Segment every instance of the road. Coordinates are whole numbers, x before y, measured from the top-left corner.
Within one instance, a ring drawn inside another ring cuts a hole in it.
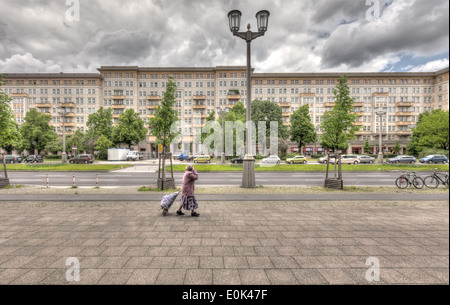
[[[128,172],[116,172],[104,173],[80,172],[75,174],[76,186],[95,186],[97,174],[99,181],[99,186],[143,186],[155,184],[157,177],[157,173],[149,172],[130,171]],[[276,173],[264,172],[256,172],[256,185],[272,186],[277,185],[322,186],[324,182],[325,174],[321,173],[295,172],[290,173],[284,172]],[[73,173],[67,172],[10,172],[9,176],[11,184],[20,185],[29,185],[46,186],[46,177],[48,174],[50,186],[72,186]],[[393,186],[400,173],[390,172],[359,172],[357,173],[344,173],[344,183],[348,186]],[[197,185],[232,185],[239,186],[241,183],[242,173],[201,173]],[[175,173],[175,180],[180,184],[184,173]]]

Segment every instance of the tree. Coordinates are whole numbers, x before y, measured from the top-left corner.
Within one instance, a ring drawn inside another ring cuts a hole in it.
[[[24,119],[24,123],[20,128],[21,139],[19,144],[23,150],[27,150],[34,154],[36,149],[38,152],[45,149],[46,145],[53,140],[59,136],[54,132],[53,127],[49,124],[51,120],[51,116],[49,115],[39,113],[36,109],[31,109],[26,115]]]
[[[57,154],[59,152],[63,150],[63,141],[61,137],[57,137],[48,143],[45,147],[45,151],[53,154]]]
[[[11,98],[1,89],[1,86],[4,84],[3,77],[0,75],[0,148],[7,148],[15,145],[19,137],[18,125],[15,121],[14,115],[10,105]],[[2,158],[2,162],[4,167],[5,178],[8,178],[6,165],[4,162],[4,158]]]
[[[367,154],[371,153],[372,149],[372,146],[370,144],[368,139],[367,139],[363,148],[365,153]]]
[[[331,149],[335,152],[339,150],[346,150],[349,146],[349,142],[355,138],[355,133],[360,129],[355,124],[359,116],[353,112],[354,106],[354,99],[350,97],[350,91],[347,82],[347,76],[342,76],[338,81],[337,87],[334,91],[335,105],[332,110],[325,113],[321,127],[324,133],[320,140],[323,147]]]
[[[402,148],[399,143],[398,140],[395,145],[392,149],[393,152],[398,155],[402,149]]]
[[[197,135],[197,139],[200,139],[201,144],[205,144],[205,142],[212,134],[213,136],[214,130],[212,129],[207,133],[202,133]],[[212,111],[208,116],[206,119],[206,124],[210,123],[215,121],[215,111]],[[210,147],[207,148],[211,151],[214,151],[216,148],[216,143],[218,147],[221,145],[218,145],[220,143],[211,142]]]
[[[88,137],[96,139],[95,142],[101,135],[105,135],[108,139],[112,139],[113,125],[113,114],[112,116],[113,110],[110,108],[104,109],[102,106],[98,111],[89,115],[87,125],[88,129],[87,133]]]
[[[445,150],[449,150],[449,111],[445,111],[438,109],[431,112],[425,112],[420,115],[416,128],[413,129],[413,134],[410,142],[407,148],[408,153],[418,156],[423,149],[430,148]]]
[[[74,134],[67,139],[66,144],[66,149],[69,151],[73,150],[72,149],[72,147],[77,147],[77,152],[80,153],[84,152],[85,150],[84,146],[86,135],[86,134],[79,129],[77,129]]]
[[[155,117],[150,119],[149,122],[150,134],[156,137],[156,145],[162,144],[165,151],[176,137],[179,135],[179,131],[174,129],[172,125],[178,121],[178,111],[174,110],[174,105],[176,101],[175,93],[177,88],[173,78],[171,77],[166,87],[166,90],[162,99],[160,103],[154,113]]]
[[[246,110],[242,102],[237,102],[224,117],[225,123],[225,130],[222,132],[225,132],[225,142],[231,141],[230,138],[232,135],[233,139],[233,155],[237,155],[239,150],[237,145],[244,145],[245,142],[241,143],[237,141],[237,135],[241,133],[244,135],[244,142],[246,135],[245,131],[246,115]],[[235,128],[232,134],[226,133],[227,127],[227,122],[232,122]],[[219,117],[219,123],[222,127],[222,117]],[[222,141],[220,145],[221,150],[223,150],[222,147]]]
[[[315,143],[317,140],[317,135],[314,124],[312,123],[311,118],[309,112],[309,105],[304,105],[292,114],[291,119],[291,129],[290,127],[291,140],[298,143],[299,152],[301,152],[304,145],[308,143]]]
[[[270,147],[271,126],[271,122],[278,122],[278,138],[283,140],[288,138],[289,134],[288,128],[283,124],[282,108],[275,103],[266,100],[264,101],[256,100],[252,102],[252,120],[258,128],[260,122],[266,122],[266,142],[262,144],[264,145],[263,150],[265,152],[266,147]],[[259,131],[256,135],[256,140],[259,144]]]
[[[143,140],[145,140],[148,130],[145,126],[145,122],[140,118],[139,114],[132,109],[129,109],[120,115],[118,125],[113,130],[112,137],[112,141],[116,144],[126,144],[131,149],[131,145],[136,145]]]
[[[107,159],[107,149],[112,147],[113,145],[113,143],[104,135],[103,135],[99,137],[99,138],[96,142],[95,149],[99,151],[100,151],[100,153],[99,158],[103,160]]]

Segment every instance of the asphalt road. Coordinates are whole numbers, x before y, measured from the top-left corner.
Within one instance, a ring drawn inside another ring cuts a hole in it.
[[[99,186],[143,186],[155,184],[157,177],[157,173],[143,172],[116,172],[104,173],[80,172],[75,174],[76,186],[95,186],[97,174],[99,181]],[[268,186],[281,185],[318,186],[322,186],[325,178],[325,173],[292,172],[292,173],[283,172],[279,173],[260,173],[256,172],[256,184]],[[22,185],[29,185],[46,186],[46,177],[48,174],[50,186],[72,186],[73,181],[73,173],[65,172],[10,172],[9,176],[11,184]],[[359,172],[357,173],[344,173],[344,184],[347,186],[393,186],[399,174],[395,172]],[[242,173],[200,173],[200,177],[196,185],[232,185],[239,186],[241,183]],[[175,173],[175,179],[180,184],[184,173]],[[423,177],[430,173],[424,173]]]

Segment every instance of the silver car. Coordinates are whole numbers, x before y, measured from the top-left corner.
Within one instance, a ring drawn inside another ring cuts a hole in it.
[[[362,163],[361,164],[365,163],[374,164],[376,160],[375,159],[374,157],[368,156],[362,155],[364,156],[359,156],[357,159],[358,163]]]
[[[266,158],[261,161],[261,163],[266,164],[281,164],[281,159],[277,156],[271,156],[267,158]]]

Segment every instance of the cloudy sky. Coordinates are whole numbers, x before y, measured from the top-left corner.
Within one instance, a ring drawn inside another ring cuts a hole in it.
[[[256,12],[265,8],[271,12],[268,33],[253,42],[253,66],[257,72],[291,73],[300,72],[324,72],[433,71],[449,66],[449,0],[356,0],[117,0],[0,0],[0,73],[27,72],[95,72],[101,65],[130,65],[148,67],[246,65],[246,46],[244,41],[231,35],[228,25],[227,13],[236,8],[242,12],[241,31],[245,30],[249,22],[256,31]],[[80,3],[79,21],[72,20],[77,14],[67,16],[75,7],[76,2]]]

